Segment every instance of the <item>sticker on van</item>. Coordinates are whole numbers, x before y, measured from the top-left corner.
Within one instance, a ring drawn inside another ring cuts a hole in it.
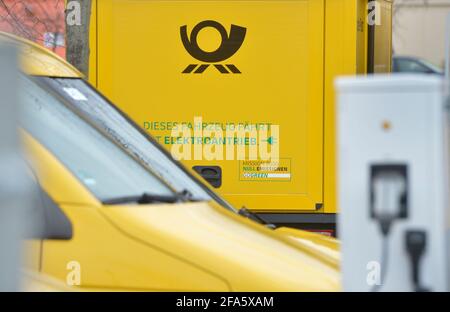
[[[240,161],[239,166],[239,177],[240,181],[269,181],[273,182],[280,181],[291,181],[291,159],[285,158],[276,160],[246,160]]]

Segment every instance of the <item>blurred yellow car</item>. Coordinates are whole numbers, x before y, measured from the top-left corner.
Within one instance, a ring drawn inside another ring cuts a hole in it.
[[[21,92],[23,105],[21,131],[30,169],[40,193],[39,205],[43,206],[46,237],[51,239],[34,240],[28,243],[28,255],[27,268],[75,286],[92,290],[200,291],[340,291],[340,280],[338,244],[336,240],[292,229],[274,229],[259,222],[250,212],[239,213],[168,154],[150,137],[86,82],[78,71],[62,59],[35,44],[1,33],[0,40],[20,46],[22,69],[26,75],[21,75]],[[158,105],[149,102],[141,105]]]
[[[23,270],[21,273],[21,291],[28,292],[71,292],[76,290],[76,288],[67,286],[64,282],[35,271]]]

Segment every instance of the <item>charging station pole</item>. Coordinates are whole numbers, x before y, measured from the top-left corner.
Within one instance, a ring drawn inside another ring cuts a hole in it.
[[[336,85],[338,93],[338,168],[339,206],[341,213],[339,217],[339,235],[342,240],[342,252],[343,288],[347,291],[449,291],[449,263],[448,246],[450,222],[449,215],[449,113],[444,101],[444,83],[441,77],[426,75],[375,75],[367,77],[338,79]]]

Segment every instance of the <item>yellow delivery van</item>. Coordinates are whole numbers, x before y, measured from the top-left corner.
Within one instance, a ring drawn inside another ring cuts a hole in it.
[[[244,217],[207,187],[192,176],[146,133],[85,81],[76,69],[52,53],[30,42],[0,33],[0,40],[20,45],[22,66],[24,73],[20,79],[23,106],[20,125],[30,176],[37,190],[35,217],[42,221],[44,234],[27,243],[27,270],[88,290],[242,291],[331,291],[340,289],[339,254],[336,240],[316,234],[285,228],[273,229]]]
[[[154,136],[176,158],[180,160],[191,170],[201,175],[230,202],[237,207],[246,207],[268,222],[313,230],[334,230],[336,207],[335,176],[335,117],[333,80],[337,75],[389,72],[391,65],[391,24],[392,0],[282,0],[214,1],[94,0],[90,36],[90,82],[115,102],[143,128]]]

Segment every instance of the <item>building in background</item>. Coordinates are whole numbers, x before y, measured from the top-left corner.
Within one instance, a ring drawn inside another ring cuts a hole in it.
[[[0,30],[20,36],[38,43],[50,49],[59,55],[65,58],[65,9],[65,0],[0,0]]]
[[[394,54],[399,55],[411,56],[423,58],[443,68],[445,56],[444,57],[445,38],[446,18],[450,11],[450,0],[394,0],[393,35],[393,46]]]

